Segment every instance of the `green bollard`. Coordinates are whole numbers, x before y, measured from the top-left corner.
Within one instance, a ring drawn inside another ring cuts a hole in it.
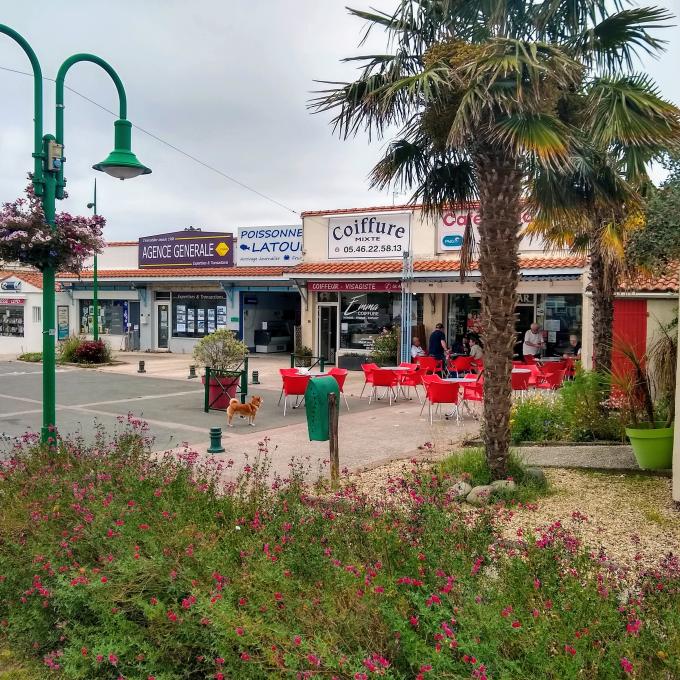
[[[189,368],[189,372],[188,379],[192,379],[197,377],[196,370],[196,365],[190,365]]]
[[[210,448],[207,449],[207,452],[212,454],[221,453],[225,451],[221,441],[222,435],[222,429],[219,427],[210,427]]]

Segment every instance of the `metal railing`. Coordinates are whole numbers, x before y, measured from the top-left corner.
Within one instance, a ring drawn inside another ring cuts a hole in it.
[[[300,367],[313,368],[317,366],[319,367],[320,372],[324,372],[325,362],[326,361],[324,357],[318,356],[291,354],[290,367],[293,368]]]
[[[226,410],[226,408],[219,408],[215,406],[222,397],[226,395],[231,397],[240,399],[240,403],[245,403],[248,391],[248,358],[246,357],[241,365],[233,370],[221,370],[205,367],[204,406],[204,410],[206,413],[212,410]],[[217,393],[211,398],[211,387],[218,387]]]

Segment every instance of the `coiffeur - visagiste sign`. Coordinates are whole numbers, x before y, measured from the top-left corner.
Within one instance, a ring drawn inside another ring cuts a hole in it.
[[[149,268],[174,267],[233,267],[233,235],[221,232],[182,231],[140,238],[138,252],[138,265],[140,269]]]

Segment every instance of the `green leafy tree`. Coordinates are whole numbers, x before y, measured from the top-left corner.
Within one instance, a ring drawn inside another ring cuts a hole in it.
[[[641,96],[652,96],[644,82],[615,75],[623,67],[629,67],[636,52],[655,52],[662,44],[648,32],[671,18],[664,9],[650,8],[625,9],[621,2],[574,0],[400,0],[394,13],[350,10],[352,14],[369,22],[367,31],[383,29],[388,37],[386,52],[350,59],[360,64],[360,75],[354,82],[330,84],[311,105],[317,112],[332,111],[335,131],[346,139],[361,131],[381,137],[401,128],[372,172],[372,185],[381,188],[391,185],[412,191],[412,202],[422,202],[425,213],[435,217],[447,206],[480,200],[479,249],[480,290],[485,346],[484,444],[490,468],[496,478],[506,475],[509,445],[511,396],[510,375],[515,333],[516,290],[519,277],[518,236],[523,198],[538,182],[555,189],[546,194],[532,191],[534,202],[546,206],[545,216],[551,220],[563,201],[560,182],[578,169],[581,177],[591,176],[592,130],[612,140],[603,146],[613,146],[619,132],[615,122],[631,114],[632,100],[624,95],[634,89]],[[469,238],[461,258],[463,264],[472,261]],[[631,135],[644,135],[633,124]]]

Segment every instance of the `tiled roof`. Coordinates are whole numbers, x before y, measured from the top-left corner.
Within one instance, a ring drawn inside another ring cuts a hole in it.
[[[284,272],[284,268],[278,267],[217,267],[213,268],[165,268],[98,270],[98,278],[153,278],[176,277],[214,277],[218,276],[223,278],[238,277],[280,277]],[[80,273],[80,277],[70,273],[63,273],[59,275],[59,279],[93,278],[93,270],[85,270]]]
[[[36,271],[10,270],[0,270],[0,281],[1,281],[13,276],[37,288],[42,289],[43,285],[42,280],[42,274]]]
[[[133,269],[119,270],[99,270],[98,274],[100,278],[178,278],[220,277],[225,279],[241,277],[268,278],[295,275],[383,274],[398,275],[402,269],[402,262],[398,260],[303,263],[291,268],[276,267],[184,268]],[[521,269],[559,269],[584,267],[586,263],[585,257],[565,257],[559,258],[532,257],[520,259]],[[414,263],[414,271],[419,272],[455,272],[460,270],[459,260],[449,259],[419,260]],[[93,277],[92,269],[81,272],[80,278],[88,279]],[[71,273],[64,273],[58,276],[62,280],[79,278]],[[473,264],[471,269],[476,269],[477,265]]]
[[[326,274],[330,275],[345,274],[378,273],[399,273],[402,269],[402,262],[392,260],[384,261],[374,260],[372,261],[362,261],[306,263],[296,266],[292,271],[297,274]],[[548,269],[577,268],[584,267],[587,260],[583,257],[568,256],[559,258],[531,257],[520,258],[520,268],[525,269]],[[418,260],[414,262],[414,272],[451,272],[460,270],[459,260],[447,259],[439,259],[437,260]],[[477,269],[477,263],[473,263],[470,269]]]
[[[113,247],[130,246],[134,246],[138,245],[138,241],[110,241],[106,242],[106,247]]]
[[[619,287],[619,290],[626,292],[665,292],[672,292],[677,293],[679,289],[679,282],[680,276],[678,263],[661,275],[641,274],[625,280]]]

